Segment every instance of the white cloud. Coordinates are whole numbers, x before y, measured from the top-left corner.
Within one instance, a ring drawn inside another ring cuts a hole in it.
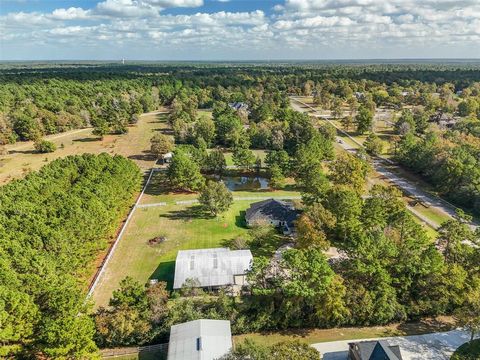
[[[50,13],[26,12],[12,13],[0,17],[0,33],[6,49],[24,45],[26,51],[38,45],[61,50],[74,43],[78,54],[84,49],[105,49],[112,51],[146,54],[131,49],[148,49],[149,57],[158,58],[166,54],[176,54],[180,56],[220,56],[231,57],[240,55],[247,58],[256,58],[261,56],[290,58],[303,57],[359,57],[420,56],[424,54],[431,56],[480,56],[480,0],[286,0],[284,4],[275,6],[272,14],[268,16],[260,10],[248,12],[231,12],[223,11],[212,13],[202,12],[202,8],[195,14],[166,15],[163,10],[172,7],[201,7],[204,0],[103,0],[90,10],[74,7],[66,9],[57,9]]]
[[[49,17],[53,19],[60,20],[69,20],[82,19],[86,19],[90,16],[90,11],[82,9],[82,8],[71,7],[67,9],[59,8],[61,9],[55,9]]]

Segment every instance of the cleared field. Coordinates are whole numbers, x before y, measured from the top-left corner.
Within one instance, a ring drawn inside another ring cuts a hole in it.
[[[122,279],[129,275],[144,284],[152,277],[172,284],[173,280],[174,263],[177,252],[182,249],[193,249],[226,246],[228,242],[239,236],[246,236],[248,229],[244,226],[243,213],[252,201],[238,201],[222,216],[215,218],[205,217],[197,205],[170,205],[137,209],[104,274],[93,295],[93,299],[96,306],[106,305],[112,293]],[[164,236],[167,241],[153,246],[148,244],[148,240],[158,236]]]
[[[45,137],[57,145],[57,151],[47,154],[39,154],[34,151],[33,142],[20,143],[6,146],[7,155],[0,155],[0,185],[14,179],[24,177],[28,172],[40,169],[44,165],[56,159],[70,155],[86,153],[101,153],[120,154],[133,160],[143,169],[149,169],[156,160],[149,155],[150,139],[155,132],[164,130],[166,126],[164,119],[165,115],[160,113],[149,113],[141,116],[137,124],[128,128],[129,132],[124,135],[106,135],[102,140],[92,134],[92,128],[72,130],[68,132]]]

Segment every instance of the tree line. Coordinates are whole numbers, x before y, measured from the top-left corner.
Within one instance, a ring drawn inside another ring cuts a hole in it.
[[[97,347],[94,341],[95,327],[85,302],[85,284],[92,271],[92,262],[107,245],[107,239],[113,235],[119,222],[125,215],[133,200],[133,196],[139,189],[141,177],[138,167],[131,161],[119,156],[85,154],[56,160],[45,166],[39,171],[31,173],[21,180],[15,180],[0,188],[0,320],[0,356],[6,358],[45,358],[65,359],[89,357],[96,353]]]

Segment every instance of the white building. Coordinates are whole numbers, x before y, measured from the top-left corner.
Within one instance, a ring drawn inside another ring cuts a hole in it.
[[[202,319],[175,325],[171,327],[168,351],[168,360],[211,360],[220,358],[229,352],[232,348],[232,344],[230,322],[227,320],[214,320]]]
[[[215,248],[211,249],[185,250],[180,250],[177,255],[175,266],[174,289],[180,289],[188,278],[197,281],[200,287],[218,288],[230,285],[240,287],[246,284],[246,273],[250,269],[253,258],[250,250],[236,250],[232,251],[227,248]]]

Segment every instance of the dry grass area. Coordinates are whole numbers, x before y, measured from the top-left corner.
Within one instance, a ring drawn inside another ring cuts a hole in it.
[[[281,341],[294,340],[299,340],[310,344],[322,342],[361,339],[396,336],[415,335],[441,331],[447,331],[453,329],[455,326],[453,319],[449,317],[440,317],[435,319],[426,319],[419,322],[404,323],[400,323],[383,326],[350,328],[316,329],[298,329],[273,332],[257,333],[238,335],[234,337],[234,341],[237,345],[248,338],[262,344],[272,345]]]
[[[47,154],[39,154],[35,152],[33,142],[24,142],[6,146],[6,155],[0,155],[0,185],[15,179],[22,178],[31,171],[38,170],[44,165],[58,158],[85,153],[92,153],[96,154],[104,152],[111,154],[120,154],[133,160],[143,169],[149,169],[154,163],[154,159],[149,155],[150,139],[155,131],[163,130],[166,125],[162,119],[165,115],[154,113],[141,115],[139,122],[136,125],[129,127],[129,132],[124,135],[107,135],[102,140],[93,135],[91,128],[74,130],[44,138],[56,144],[57,148],[55,152]]]

